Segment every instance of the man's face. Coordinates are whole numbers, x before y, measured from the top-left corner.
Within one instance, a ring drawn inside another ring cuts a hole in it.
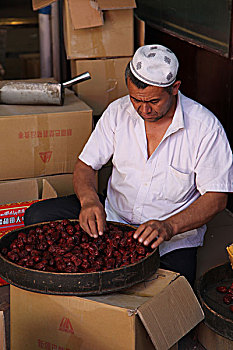
[[[133,84],[128,77],[127,84],[131,101],[135,109],[140,116],[146,121],[151,122],[155,122],[166,116],[170,116],[168,115],[174,113],[173,107],[175,107],[176,103],[176,97],[180,84],[179,80],[173,85],[171,95],[163,88],[154,86],[149,86],[144,89],[139,89]]]

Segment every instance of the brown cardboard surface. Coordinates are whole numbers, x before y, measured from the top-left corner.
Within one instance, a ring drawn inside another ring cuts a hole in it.
[[[133,315],[136,314],[137,310],[141,305],[147,301],[148,301],[148,297],[145,297],[129,294],[121,292],[122,293],[116,293],[104,295],[96,296],[92,296],[86,297],[86,299],[113,306],[118,307],[122,307],[126,309],[129,315]]]
[[[133,55],[134,46],[133,9],[121,10],[105,11],[104,16],[104,25],[98,27],[79,29],[74,29],[72,23],[69,13],[69,0],[64,0],[64,13],[63,17],[64,21],[64,38],[67,58],[70,59],[96,58],[107,57],[124,57]]]
[[[41,8],[45,7],[58,0],[32,0],[32,4],[33,10],[37,10]]]
[[[124,291],[124,293],[131,294],[143,297],[151,297],[157,295],[163,290],[180,275],[178,273],[171,271],[162,269],[158,269],[156,273],[147,280],[142,283],[139,283]]]
[[[95,27],[100,26],[104,24],[103,15],[102,11],[99,9],[98,4],[96,1],[79,0],[68,0],[69,16],[70,14],[71,21],[74,29],[78,29]]]
[[[181,275],[172,271],[161,269],[159,268],[155,274],[148,279],[141,283],[139,283],[118,293],[115,293],[99,296],[88,297],[87,299],[93,300],[115,306],[128,308],[132,314],[136,309],[150,298],[156,296],[178,277]]]
[[[3,311],[0,311],[0,349],[2,350],[6,350],[6,346],[5,331],[5,322],[4,315]]]
[[[78,7],[82,6],[83,1],[92,5],[93,6],[97,6],[103,10],[116,9],[135,8],[136,4],[135,0],[94,0],[96,1],[88,0],[90,1],[85,0],[68,0],[69,2],[73,2],[72,1],[76,3],[76,7]],[[58,1],[56,0],[32,0],[32,2],[33,10],[37,10],[44,7],[49,5],[53,2]],[[93,4],[94,2],[97,4]]]
[[[57,197],[57,193],[56,189],[52,185],[48,180],[50,177],[45,178],[39,178],[41,179],[36,178],[15,180],[5,181],[0,181],[0,205],[5,204],[21,202],[30,201],[41,199],[53,198]],[[55,184],[57,182],[51,181]]]
[[[11,345],[14,350],[30,350],[42,347],[42,344],[48,344],[66,349],[73,350],[88,350],[92,349],[99,350],[115,350],[117,343],[117,348],[128,350],[134,349],[134,317],[128,317],[126,310],[98,303],[81,298],[75,297],[51,296],[24,291],[18,288],[11,286],[11,307],[12,311],[11,328]]]
[[[42,182],[45,178],[47,181],[52,187],[56,192],[58,197],[65,196],[75,193],[74,192],[72,178],[73,180],[73,175],[72,173],[68,173],[66,174],[61,174],[41,177],[36,178],[37,182],[38,182],[40,191],[45,187],[43,186],[42,188]],[[51,198],[51,193],[50,196]]]
[[[157,298],[153,298],[149,300],[138,309],[138,313],[142,321],[150,336],[155,347],[161,350],[165,350],[169,348],[177,342],[182,337],[187,333],[202,320],[204,319],[204,314],[192,289],[186,279],[182,275],[158,294]]]
[[[36,179],[31,179],[33,180],[24,180],[16,181],[4,182],[0,183],[0,204],[12,203],[29,201],[31,200],[35,200],[39,198],[38,191],[38,185]]]
[[[141,350],[145,349],[146,350],[155,350],[154,346],[148,334],[139,317],[135,317],[135,350]]]
[[[42,194],[42,198],[44,199],[57,198],[57,193],[56,191],[50,183],[45,179],[42,180],[43,187]]]
[[[67,92],[64,106],[51,106],[1,105],[0,114],[0,136],[2,144],[1,148],[0,157],[1,168],[0,171],[0,180],[25,178],[56,174],[68,173],[72,173],[77,157],[90,135],[92,130],[92,109],[71,92]]]
[[[52,175],[40,177],[24,179],[4,181],[0,181],[0,197],[1,199],[0,204],[29,200],[51,198],[55,196],[64,196],[69,195],[74,193],[72,180],[73,174],[69,173],[65,174]]]
[[[168,281],[159,293],[153,296],[142,296],[124,293],[117,293],[95,297],[81,298],[73,296],[55,296],[29,292],[15,287],[11,286],[11,339],[14,350],[38,348],[50,343],[50,346],[64,347],[64,349],[75,350],[81,349],[88,350],[92,349],[99,350],[134,350],[151,349],[167,350],[192,328],[204,318],[202,310],[188,282],[184,277],[178,276],[175,280],[171,280],[172,273],[168,273]],[[154,292],[156,287],[160,280],[156,279],[149,282],[154,284]]]
[[[108,105],[109,103],[129,93],[128,92],[125,82],[125,69],[128,63],[132,59],[131,55],[130,57],[119,58],[115,58],[91,60],[71,60],[72,76],[77,75],[84,71],[89,71],[92,77],[91,81],[88,85],[82,84],[74,86],[74,88],[79,97],[89,105],[93,110],[93,115],[101,115]]]
[[[106,10],[121,9],[125,9],[136,8],[136,4],[135,0],[98,0],[98,4],[101,9],[102,10]]]

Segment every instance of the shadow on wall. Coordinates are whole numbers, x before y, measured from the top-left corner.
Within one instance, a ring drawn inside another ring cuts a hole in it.
[[[233,213],[226,209],[225,210],[216,215],[207,225],[207,231],[205,235],[204,244],[203,246],[198,248],[197,261],[197,278],[198,278],[209,269],[215,266],[220,265],[226,262],[229,262],[228,254],[226,248],[229,244],[233,243]]]

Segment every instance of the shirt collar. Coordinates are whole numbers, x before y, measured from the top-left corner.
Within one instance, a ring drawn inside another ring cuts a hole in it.
[[[184,122],[183,110],[182,105],[182,95],[179,90],[177,97],[177,104],[175,112],[173,118],[172,122],[169,127],[166,134],[171,134],[179,130],[179,129],[183,129],[185,127]]]
[[[182,95],[179,90],[177,97],[177,104],[175,112],[173,118],[172,122],[169,127],[166,134],[171,134],[185,127],[184,124],[184,120],[182,104]],[[129,107],[127,109],[129,113],[133,118],[135,121],[136,122],[140,122],[144,123],[143,120],[138,114],[131,103],[129,95],[128,96]]]

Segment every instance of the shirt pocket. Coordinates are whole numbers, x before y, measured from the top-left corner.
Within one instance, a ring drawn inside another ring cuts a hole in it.
[[[176,168],[175,168],[171,165],[169,165],[166,170],[166,174],[164,183],[163,184],[163,188],[162,195],[166,200],[174,202],[185,202],[193,196],[194,192],[196,192],[195,180],[195,176],[194,172],[186,173]]]

